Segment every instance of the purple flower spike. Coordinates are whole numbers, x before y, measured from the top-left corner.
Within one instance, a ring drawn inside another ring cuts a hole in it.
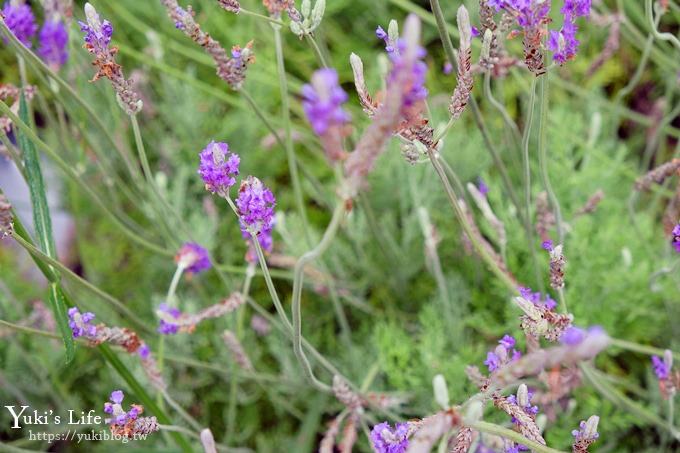
[[[179,309],[173,307],[169,307],[166,303],[160,304],[156,313],[160,320],[159,326],[157,330],[160,333],[164,335],[172,335],[176,334],[179,330],[179,325],[173,322],[181,316],[181,313]]]
[[[654,372],[659,380],[665,380],[669,378],[670,373],[670,369],[667,365],[663,359],[657,356],[652,356],[651,360]]]
[[[68,51],[67,47],[68,41],[68,33],[63,22],[59,20],[53,20],[45,22],[39,34],[39,44],[38,53],[43,60],[49,65],[57,69],[64,65],[68,58]]]
[[[408,423],[397,423],[394,429],[386,422],[373,426],[370,436],[374,450],[378,453],[404,453],[408,447],[409,443],[408,439],[409,429]]]
[[[307,84],[302,87],[303,103],[303,107],[306,115],[314,131],[318,135],[322,135],[328,131],[332,126],[341,126],[348,122],[350,118],[348,114],[342,109],[342,105],[348,100],[348,95],[340,86],[338,82],[338,74],[334,69],[327,68],[316,71],[311,78],[311,84]]]
[[[175,262],[185,268],[187,272],[194,274],[202,272],[211,268],[211,264],[207,250],[196,243],[190,242],[186,242],[179,250],[175,257]]]
[[[19,41],[27,47],[31,48],[31,40],[37,31],[37,27],[34,15],[29,5],[25,4],[14,5],[10,0],[6,0],[2,12],[5,18],[5,23]]]
[[[198,172],[205,183],[206,190],[224,196],[228,191],[228,189],[236,183],[235,176],[239,175],[239,170],[240,158],[237,154],[229,152],[229,147],[227,143],[211,141],[200,154],[200,162]]]
[[[91,323],[95,316],[94,314],[90,312],[80,313],[78,307],[72,307],[68,310],[69,324],[74,338],[82,337],[91,338],[96,336],[96,326],[92,325]]]
[[[275,221],[274,216],[274,208],[276,200],[273,194],[259,179],[253,176],[248,176],[241,184],[236,204],[239,214],[242,234],[245,239],[251,239],[251,232],[257,235],[259,243],[263,250],[270,252],[273,244],[272,237],[272,232]]]
[[[672,239],[672,244],[676,251],[676,252],[680,253],[680,223],[678,223],[674,228],[672,231],[673,238]]]

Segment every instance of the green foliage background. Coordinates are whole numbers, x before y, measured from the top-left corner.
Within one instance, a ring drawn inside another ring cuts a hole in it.
[[[304,336],[353,381],[406,398],[399,414],[403,420],[436,412],[430,381],[437,372],[445,376],[452,401],[464,402],[475,390],[463,372],[468,364],[481,366],[487,352],[504,333],[520,336],[518,312],[506,290],[464,246],[460,229],[429,163],[412,166],[404,162],[395,139],[370,178],[370,190],[364,193],[324,259],[334,277],[351,329],[351,342],[344,342],[329,297],[309,283],[303,297]],[[593,22],[582,25],[579,58],[550,74],[549,172],[569,230],[564,249],[568,260],[566,298],[578,326],[601,325],[612,337],[663,348],[679,348],[680,303],[677,265],[660,220],[674,186],[643,195],[630,213],[628,205],[634,179],[644,172],[644,148],[654,133],[643,106],[665,98],[665,116],[678,104],[678,51],[658,40],[636,90],[620,102],[614,95],[627,84],[640,59],[640,49],[648,32],[641,4],[604,2],[600,12],[626,7],[620,49],[592,77],[585,74],[607,39],[607,29]],[[160,187],[201,244],[210,249],[229,277],[225,284],[214,271],[183,282],[178,293],[184,310],[194,312],[240,289],[245,271],[244,246],[235,217],[226,205],[206,193],[196,173],[197,153],[211,140],[226,141],[242,158],[241,173],[259,176],[276,193],[279,222],[275,233],[276,253],[298,257],[308,249],[296,209],[284,149],[262,146],[268,132],[241,97],[217,78],[210,59],[173,26],[156,0],[92,1],[115,28],[114,38],[125,73],[141,75],[146,108],[139,116],[143,137]],[[166,348],[171,352],[166,373],[172,395],[190,414],[211,429],[220,443],[263,451],[315,451],[328,422],[342,409],[340,404],[307,385],[285,336],[276,331],[261,338],[245,327],[241,340],[256,369],[254,376],[238,370],[219,337],[222,329],[236,326],[236,316],[201,324],[194,334],[166,338]],[[401,22],[409,10],[426,13],[422,40],[428,51],[430,104],[433,126],[442,126],[448,119],[446,107],[456,79],[441,72],[445,57],[426,2],[331,0],[316,36],[349,94],[355,141],[367,123],[353,90],[349,53],[362,56],[370,89],[377,91],[385,61],[372,30],[394,18]],[[126,385],[95,350],[78,346],[74,363],[65,366],[61,343],[22,333],[6,333],[0,343],[0,402],[20,402],[59,413],[100,407],[112,390]],[[125,237],[73,183],[66,180],[62,196],[77,225],[73,253],[85,279],[124,302],[145,325],[155,328],[154,309],[163,298],[175,267],[171,258],[147,252]],[[28,79],[40,87],[35,106],[40,134],[116,212],[126,212],[156,241],[172,251],[189,238],[181,226],[165,231],[150,198],[126,197],[115,175],[124,176],[122,161],[82,109],[62,92],[56,94],[31,70]],[[489,201],[508,231],[507,262],[517,279],[531,287],[547,286],[547,256],[538,248],[541,282],[535,279],[525,234],[468,111],[443,141],[442,155],[466,183],[482,176],[490,187]],[[680,446],[663,431],[610,401],[587,384],[573,394],[573,404],[546,427],[546,439],[553,448],[570,449],[571,429],[592,414],[599,414],[601,439],[592,451],[672,451]],[[333,175],[302,114],[298,91],[319,65],[308,44],[285,31],[285,50],[293,123],[307,209],[316,240],[323,233],[334,199]],[[257,61],[249,70],[245,86],[276,127],[283,127],[273,37],[270,24],[242,14],[237,17],[220,9],[214,0],[194,0],[197,21],[226,47],[253,39]],[[81,49],[76,24],[71,25],[70,61],[61,73],[100,118],[119,145],[134,155],[132,130],[106,82],[91,83],[90,55]],[[0,318],[15,323],[29,315],[31,300],[48,298],[44,286],[34,284],[27,256],[5,239],[0,250]],[[611,347],[594,362],[624,393],[649,410],[666,416],[647,356]],[[507,139],[502,118],[482,94],[482,78],[476,78],[475,94],[518,193],[523,193],[519,155]],[[522,129],[525,123],[531,75],[521,69],[493,85]],[[425,256],[418,207],[427,209],[440,240],[438,250],[450,298],[443,300]],[[66,283],[81,307],[109,325],[132,326],[111,306],[74,283]],[[47,444],[27,441],[27,430],[11,430],[9,413],[0,410],[0,439],[15,447],[45,449]],[[677,151],[678,118],[663,117],[674,124],[675,139],[661,131],[653,162],[664,163]],[[9,45],[0,50],[3,82],[19,83],[18,66]],[[99,441],[78,446],[62,443],[54,451],[119,451],[119,445]],[[277,269],[275,283],[289,309],[292,269]],[[260,274],[253,281],[252,296],[259,305],[275,313]],[[573,217],[598,188],[606,197],[592,215]],[[532,194],[543,191],[532,138]],[[168,451],[164,435],[129,449]],[[677,32],[679,11],[675,5],[662,21],[662,28]],[[141,382],[146,380],[134,358],[120,356]],[[447,1],[442,6],[451,25],[460,1]],[[60,111],[68,117],[66,142],[57,120]],[[236,419],[229,422],[229,405],[234,393],[237,398]],[[508,420],[488,408],[487,418],[506,424]],[[474,24],[478,19],[476,2],[466,2]],[[255,0],[242,2],[247,9],[265,12]],[[493,231],[476,212],[482,231],[491,238]],[[152,346],[157,342],[157,334],[140,334]],[[364,435],[356,451],[370,451]],[[319,376],[327,383],[332,377],[319,369]],[[254,311],[244,307],[246,324]],[[520,53],[519,42],[512,42],[511,51]]]

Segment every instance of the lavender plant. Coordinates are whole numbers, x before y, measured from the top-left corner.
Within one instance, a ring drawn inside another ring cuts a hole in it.
[[[671,0],[608,3],[585,0],[484,0],[421,6],[407,0],[385,2],[304,0],[117,2],[94,1],[73,8],[71,0],[5,1],[0,18],[2,72],[0,90],[0,407],[0,435],[8,450],[111,451],[131,447],[147,451],[187,451],[454,452],[675,451],[680,445],[675,409],[680,373],[677,369],[680,212],[677,5]],[[20,408],[63,415],[97,413],[101,420],[62,424],[51,419],[38,428],[35,420],[13,416]]]

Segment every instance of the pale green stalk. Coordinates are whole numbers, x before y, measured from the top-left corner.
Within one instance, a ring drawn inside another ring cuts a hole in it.
[[[516,431],[494,424],[482,421],[475,422],[464,424],[467,426],[477,431],[495,435],[514,441],[516,443],[524,445],[530,448],[532,451],[540,453],[567,453],[562,451],[554,449],[536,442],[525,437]]]
[[[292,183],[298,213],[301,217],[306,242],[310,245],[309,227],[298,170],[297,162],[293,145],[291,128],[290,109],[287,78],[283,53],[283,47],[280,27],[276,26],[271,26],[274,30],[276,60],[282,107],[282,116],[285,133],[285,148],[287,155],[289,171]]]
[[[311,34],[306,34],[305,37],[308,42],[312,48],[319,61],[321,65],[325,68],[330,67],[321,49],[315,39]]]
[[[645,16],[647,20],[649,27],[655,38],[663,41],[667,41],[674,45],[680,51],[680,40],[670,32],[661,33],[659,32],[656,25],[656,21],[654,18],[653,11],[652,0],[645,0]]]
[[[253,17],[276,25],[281,26],[285,25],[283,21],[274,18],[241,8],[240,8],[238,14],[241,14]]]
[[[559,244],[564,244],[564,231],[561,210],[559,202],[550,182],[547,165],[547,140],[548,118],[548,79],[549,75],[546,74],[540,77],[539,86],[540,105],[541,105],[539,122],[538,137],[538,157],[542,181],[545,189],[548,194],[555,216],[556,226]]]

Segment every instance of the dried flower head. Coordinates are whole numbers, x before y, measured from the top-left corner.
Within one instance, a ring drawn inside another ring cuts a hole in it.
[[[566,261],[563,252],[563,247],[561,244],[554,247],[551,245],[549,250],[550,262],[550,286],[554,289],[559,289],[564,287],[564,281]]]
[[[231,354],[234,360],[239,367],[245,371],[253,372],[254,368],[250,360],[241,343],[233,332],[225,330],[222,336],[224,342]]]
[[[314,131],[320,138],[328,159],[332,162],[344,159],[346,154],[343,149],[342,141],[349,131],[346,126],[351,118],[341,106],[348,100],[347,94],[339,85],[337,72],[333,69],[325,68],[315,72],[312,76],[310,84],[306,84],[302,87],[303,105],[304,111]]]
[[[27,47],[31,47],[31,42],[37,31],[37,26],[35,22],[35,17],[29,5],[22,3],[17,3],[11,0],[6,0],[2,10],[2,15],[5,23],[19,41]]]
[[[192,242],[186,242],[180,249],[175,256],[175,262],[189,273],[194,274],[202,272],[211,268],[212,265],[210,261],[209,255],[207,250],[196,243]]]
[[[409,423],[397,423],[393,429],[386,421],[374,426],[371,432],[370,437],[374,450],[378,453],[404,453],[408,447],[409,443],[408,437],[409,431]]]
[[[68,56],[68,33],[65,24],[60,20],[55,20],[49,20],[44,23],[39,33],[39,45],[37,53],[43,60],[47,64],[56,71],[67,62]]]
[[[0,193],[0,240],[12,234],[13,232],[13,222],[12,209],[11,205],[8,201],[4,194]]]
[[[460,35],[460,47],[458,55],[457,76],[457,84],[451,99],[449,110],[454,119],[458,119],[466,107],[473,88],[473,79],[471,71],[471,29],[469,15],[466,8],[460,5],[457,15],[458,27]]]
[[[680,158],[676,158],[651,170],[642,177],[638,178],[635,183],[635,190],[642,191],[646,191],[650,189],[653,184],[661,184],[668,178],[680,173]]]
[[[240,4],[238,0],[217,0],[220,7],[221,7],[227,11],[237,14],[240,12]]]
[[[234,90],[240,89],[245,79],[247,67],[255,61],[254,55],[252,51],[252,41],[243,48],[235,45],[232,49],[230,57],[220,43],[211,37],[208,33],[204,32],[194,18],[194,12],[190,5],[185,9],[180,6],[176,0],[160,0],[166,10],[168,15],[178,29],[200,46],[213,58],[217,69],[217,75],[226,82]]]
[[[197,325],[205,320],[217,318],[234,311],[238,308],[245,302],[245,299],[240,293],[236,292],[218,303],[207,307],[194,314],[184,313],[178,309],[164,304],[159,305],[156,313],[160,320],[158,331],[163,334],[172,335],[179,333],[193,333]]]
[[[132,82],[125,78],[121,66],[116,63],[115,59],[118,49],[110,46],[113,30],[112,25],[106,19],[102,22],[96,10],[90,3],[86,3],[84,8],[87,23],[79,21],[81,31],[85,33],[84,40],[84,46],[95,58],[93,65],[98,69],[91,82],[93,82],[103,77],[109,79],[115,92],[120,105],[128,115],[133,115],[141,111],[143,104],[139,96],[132,87]]]

